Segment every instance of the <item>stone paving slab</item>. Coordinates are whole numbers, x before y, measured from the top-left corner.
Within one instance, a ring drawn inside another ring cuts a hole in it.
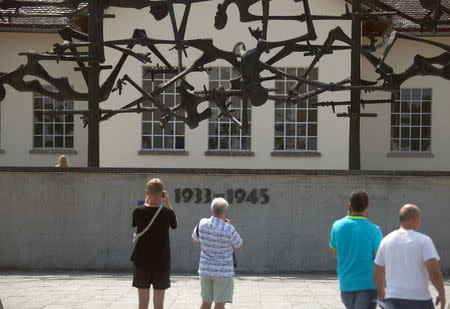
[[[81,309],[120,309],[137,308],[137,290],[131,286],[132,276],[128,274],[104,273],[0,273],[0,309],[64,309],[68,308]],[[334,275],[240,275],[235,278],[235,284],[234,303],[225,307],[235,309],[292,309],[296,308],[313,309],[343,309],[338,290],[338,282]],[[172,309],[182,309],[199,308],[201,302],[199,281],[196,275],[175,275],[171,276],[172,287],[166,291],[165,308]],[[446,298],[450,301],[450,280],[446,279]],[[431,288],[433,298],[436,294],[435,289]]]

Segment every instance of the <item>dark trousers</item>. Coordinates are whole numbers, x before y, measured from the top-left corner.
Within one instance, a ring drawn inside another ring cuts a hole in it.
[[[388,298],[390,299],[385,299],[386,308],[384,309],[435,309],[432,299],[428,300],[410,300],[402,299]]]
[[[377,294],[376,290],[361,290],[359,291],[350,291],[352,292],[341,291],[341,298],[343,302],[347,309],[375,309],[376,307]]]

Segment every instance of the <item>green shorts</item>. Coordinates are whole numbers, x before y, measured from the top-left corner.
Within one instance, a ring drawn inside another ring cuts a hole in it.
[[[214,302],[217,303],[221,303],[225,302],[228,303],[232,303],[234,286],[233,277],[227,278],[222,278],[206,277],[200,276],[201,294],[202,301],[210,303]]]

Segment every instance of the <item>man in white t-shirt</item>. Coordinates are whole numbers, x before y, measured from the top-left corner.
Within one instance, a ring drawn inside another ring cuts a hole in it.
[[[438,292],[436,300],[436,305],[440,305],[441,309],[445,308],[446,299],[442,275],[438,262],[439,256],[431,238],[421,233],[417,232],[420,226],[421,212],[417,205],[407,204],[401,208],[399,213],[400,221],[400,228],[390,233],[382,240],[378,251],[375,258],[374,279],[378,294],[379,300],[385,302],[386,309],[423,309],[434,308],[433,300],[428,289],[429,281],[434,285]]]

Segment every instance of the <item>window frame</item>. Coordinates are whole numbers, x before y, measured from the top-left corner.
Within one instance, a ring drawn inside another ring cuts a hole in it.
[[[432,134],[432,88],[401,88],[398,97],[393,93],[392,95],[393,103],[391,103],[389,139],[389,148],[390,154],[431,154],[432,146],[431,140]],[[413,104],[420,103],[420,112],[413,112]],[[413,136],[413,130],[418,130],[419,137]],[[420,90],[419,100],[413,94]],[[418,145],[418,149],[413,149],[413,142]],[[426,111],[424,113],[424,103],[427,103]],[[408,149],[404,149],[406,144],[409,144]],[[409,124],[404,123],[408,117]],[[429,93],[428,99],[423,98]],[[427,149],[423,151],[424,147],[428,144]],[[428,93],[424,94],[426,90]]]
[[[60,101],[39,93],[33,92],[32,102],[33,116],[32,137],[33,135],[32,145],[33,145],[32,149],[38,152],[54,151],[62,151],[73,152],[75,148],[75,114],[66,114],[52,115],[48,112],[52,110],[58,110],[62,103],[61,111],[73,111],[74,109],[75,102],[71,100],[66,100]],[[52,146],[46,146],[46,137],[52,137]],[[56,138],[62,138],[62,147],[56,146]],[[46,129],[50,124],[52,127],[52,134],[46,133]],[[61,126],[62,134],[57,134],[57,130],[56,126]],[[44,87],[49,90],[54,90],[55,88],[50,85]],[[41,137],[41,147],[36,141],[37,137]],[[41,101],[41,108],[37,108],[37,99]],[[48,101],[52,103],[52,109],[46,107],[46,104],[50,104]],[[56,121],[56,117],[61,117],[63,121]],[[72,121],[66,121],[66,117],[71,117]],[[38,117],[36,113],[41,114],[40,122]],[[72,140],[71,147],[66,145],[70,144],[70,139]],[[52,120],[47,120],[50,116]],[[68,130],[71,134],[65,132]],[[41,128],[37,130],[40,125]]]
[[[311,103],[317,102],[317,96],[305,100],[305,102],[296,104],[292,103],[288,106],[286,102],[282,101],[274,101],[274,130],[273,149],[272,156],[310,156],[308,157],[321,156],[318,151],[319,115],[317,106],[310,106]],[[288,95],[289,84],[295,83],[298,81],[284,78],[274,80],[274,85],[277,90],[276,94]],[[302,67],[282,67],[278,69],[284,72],[291,70],[295,70],[295,76],[302,76],[306,69]],[[303,83],[301,93],[305,93],[314,89],[310,84]],[[312,79],[317,80],[318,76],[318,68],[313,68],[309,75]],[[283,141],[283,149],[277,149],[277,139]],[[279,92],[276,85],[281,82],[283,86],[283,93]],[[293,111],[294,119],[289,121],[288,116],[288,111]],[[288,143],[292,138],[294,141],[294,148],[288,148]],[[294,134],[287,135],[288,127],[294,130]],[[301,140],[304,140],[305,148],[298,147]],[[304,110],[304,121],[300,121],[299,117],[302,113]],[[283,120],[279,121],[277,112],[281,112]],[[299,132],[304,125],[304,136]],[[309,121],[310,117],[315,118],[315,120]],[[280,125],[283,127],[282,130],[278,130]],[[310,114],[315,112],[315,117]],[[311,134],[311,131],[315,131],[315,134]]]
[[[171,119],[163,128],[159,126],[160,119],[157,117],[158,111],[153,112],[142,112],[141,121],[140,144],[140,149],[137,154],[156,154],[160,155],[171,154],[187,154],[186,149],[186,126],[183,120],[175,119]],[[171,79],[175,75],[172,73],[156,73],[154,79],[146,77],[146,70],[150,67],[143,67],[142,75],[142,86],[145,91],[150,91],[157,85]],[[162,100],[165,104],[166,96],[173,96],[172,105],[168,105],[172,107],[178,103],[179,95],[176,89],[176,82],[167,89],[164,90],[158,98],[162,98]],[[144,149],[144,138],[146,137],[150,138],[150,147]],[[161,138],[161,147],[154,148],[156,138]],[[165,143],[171,139],[172,137],[172,148],[165,148]],[[146,107],[151,107],[153,104],[147,101],[142,104]],[[151,82],[151,89],[148,89],[145,84],[147,82]],[[172,135],[165,132],[169,129],[174,130]],[[177,148],[177,142],[182,144],[182,148]],[[182,127],[182,134],[178,134],[178,130]],[[145,119],[147,115],[150,115],[150,119]],[[155,134],[155,128],[159,131]],[[158,76],[162,74],[162,78]],[[180,142],[179,138],[183,138]]]
[[[247,110],[248,114],[249,123],[248,133],[244,134],[242,129],[230,119],[223,117],[217,117],[220,113],[220,109],[213,103],[209,101],[209,107],[211,108],[213,116],[208,121],[208,138],[206,155],[243,156],[249,156],[253,155],[251,141],[252,143],[252,136],[251,132],[252,128],[252,108],[249,102]],[[240,76],[240,73],[236,71],[233,67],[221,66],[209,67],[209,76],[208,83],[209,89],[212,89],[213,85],[228,87],[231,79]],[[242,120],[243,114],[243,108],[242,99],[235,96],[228,99],[226,103],[234,102],[230,107],[230,111],[239,111],[239,116],[232,113],[238,120]],[[212,138],[216,141],[217,148],[211,147]],[[228,128],[228,133],[223,133],[221,128]],[[213,75],[216,68],[218,70],[216,79]],[[239,107],[233,106],[238,99],[239,101]],[[222,140],[226,141],[227,147],[222,146]],[[233,147],[233,143],[236,143],[238,140],[238,147]],[[227,70],[229,72],[223,72],[223,70]],[[238,134],[233,133],[238,132]]]

